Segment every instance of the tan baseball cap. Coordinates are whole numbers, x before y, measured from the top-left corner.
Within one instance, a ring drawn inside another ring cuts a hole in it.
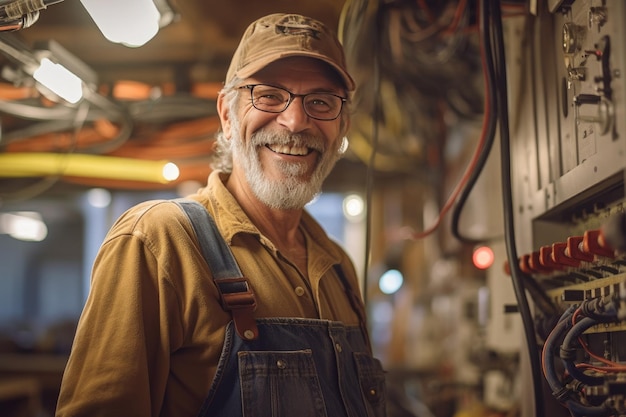
[[[353,91],[356,85],[347,70],[343,48],[334,32],[330,31],[322,22],[311,18],[296,14],[271,14],[255,21],[246,30],[234,54],[226,76],[227,85],[234,77],[244,79],[251,76],[271,63],[283,58],[298,56],[315,58],[325,62],[334,68],[341,77],[348,91]]]

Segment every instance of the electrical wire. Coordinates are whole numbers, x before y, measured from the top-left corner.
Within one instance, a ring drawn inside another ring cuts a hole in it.
[[[413,13],[398,13],[394,5],[386,8],[381,7],[377,15],[378,33],[381,33],[386,20],[390,24],[387,28],[387,36],[391,50],[393,65],[394,73],[396,73],[398,65],[404,62],[402,50],[406,40],[414,44],[419,42],[411,38],[411,32],[407,33],[402,22],[408,23],[408,26],[414,30],[422,30]],[[470,162],[463,177],[458,184],[441,210],[438,217],[432,226],[422,232],[411,231],[410,228],[405,228],[405,239],[421,239],[431,234],[437,229],[452,206],[467,182],[470,174],[476,170],[476,161],[484,144],[486,135],[483,134],[473,158]],[[436,23],[430,22],[428,28],[435,28],[447,38],[451,38],[450,34],[465,35],[461,30],[466,26],[469,19],[469,14],[466,1],[460,0],[453,9],[446,6],[446,10],[452,10],[451,17],[445,19],[451,23],[440,22],[442,16],[436,17]],[[413,73],[417,67],[422,75],[425,68],[438,75],[434,78],[441,78],[441,61],[437,59],[433,60],[433,54],[425,51],[420,52],[420,48],[412,48],[406,53],[411,52],[411,69],[407,68],[399,71]],[[382,168],[378,161],[383,155],[369,147],[366,152],[361,152],[357,155],[370,167]],[[447,79],[440,82],[435,82],[431,79],[421,87],[417,86],[417,94],[421,91],[433,98],[431,94],[426,93],[437,85],[448,85]],[[399,157],[390,157],[386,166],[396,170],[402,169],[404,160]],[[454,52],[450,56],[458,55],[458,47],[460,39],[465,39],[465,36],[454,36],[456,42],[450,43],[444,48]],[[433,17],[432,12],[424,2],[420,7]],[[412,85],[419,84],[414,77],[410,77]],[[398,76],[394,74],[394,83],[398,83]],[[408,94],[407,96],[415,100],[415,94]],[[380,123],[379,117],[372,123]],[[377,65],[384,65],[385,59]],[[353,2],[349,2],[351,7],[354,7]],[[406,151],[401,157],[406,158]],[[428,118],[430,124],[433,118]],[[439,45],[442,41],[436,41]],[[438,91],[437,96],[442,95]],[[433,136],[437,135],[436,131]],[[442,15],[446,15],[445,11]]]
[[[373,57],[372,68],[374,85],[372,91],[373,100],[378,101],[380,94],[379,36],[380,36],[378,20],[379,9],[377,1],[371,2],[367,0],[347,0],[340,14],[338,26],[338,34],[340,41],[347,52],[357,51],[361,40],[360,35],[368,28],[364,28],[369,12],[374,15],[375,22],[373,38]],[[366,165],[365,190],[365,258],[363,268],[363,280],[362,295],[364,304],[367,305],[369,288],[368,276],[371,259],[371,239],[372,233],[371,229],[373,189],[375,166],[372,162],[376,155],[379,137],[378,124],[375,120],[372,124],[372,145],[369,156],[369,161]]]
[[[64,0],[45,0],[41,1],[25,0],[17,0],[0,5],[0,19],[14,19],[17,14],[21,15],[34,12],[45,9],[49,6],[55,4],[62,2]]]
[[[408,237],[415,240],[425,238],[437,230],[443,219],[454,205],[458,197],[472,176],[477,169],[482,152],[485,146],[487,136],[483,134],[480,138],[479,142],[471,159],[466,168],[462,177],[455,187],[453,191],[450,195],[434,221],[430,226],[423,231],[419,232],[411,231]]]
[[[604,297],[586,300],[574,313],[571,319],[572,325],[576,325],[578,318],[582,315],[589,317],[595,321],[590,327],[598,323],[608,323],[618,321],[618,311],[619,307],[615,304],[615,300],[611,297]],[[602,363],[607,366],[602,367],[582,364],[578,364],[579,367],[585,367],[606,372],[620,372],[624,370],[624,365],[605,358],[592,352],[588,345],[582,337],[582,330],[577,336],[577,341],[583,349],[589,356],[597,361]],[[587,326],[583,331],[588,328]]]
[[[601,361],[610,365],[605,367],[597,366],[588,363],[574,364],[576,353],[575,341],[579,341],[587,351],[581,337],[585,331],[601,322],[610,322],[616,320],[616,313],[610,305],[608,313],[603,307],[611,302],[604,304],[605,300],[601,300],[602,304],[597,303],[598,299],[586,300],[579,308],[575,305],[569,307],[561,317],[546,339],[541,356],[542,370],[555,398],[568,409],[573,417],[608,416],[615,415],[616,411],[610,406],[610,402],[605,401],[601,405],[593,406],[581,403],[580,394],[589,386],[603,385],[606,377],[586,374],[583,370],[592,370],[598,373],[622,372],[626,370],[626,366],[606,360]],[[561,357],[568,375],[563,376],[563,380],[574,380],[579,382],[565,384],[556,372],[555,359],[557,355]],[[587,311],[593,315],[597,315],[600,320],[585,316]]]
[[[57,184],[61,178],[61,175],[55,175],[42,178],[30,186],[24,187],[17,191],[12,193],[0,193],[0,203],[23,201],[31,199],[47,191]],[[74,126],[73,135],[74,140],[83,126],[88,113],[88,104],[81,104],[74,113],[74,119],[72,123],[73,128]],[[74,151],[71,147],[70,152]]]
[[[457,31],[460,25],[461,20],[467,5],[467,0],[459,0],[459,1],[455,10],[453,20],[449,26],[445,28],[444,33],[449,34],[453,33]]]
[[[430,235],[436,231],[447,214],[452,208],[460,197],[461,205],[461,209],[472,187],[483,168],[495,136],[496,117],[491,112],[495,109],[491,104],[496,102],[493,90],[489,88],[493,80],[493,70],[487,62],[485,57],[491,54],[488,52],[481,51],[481,56],[483,60],[484,73],[486,78],[485,83],[484,119],[481,135],[475,151],[465,170],[463,175],[443,206],[433,224],[421,232],[411,231],[407,227],[407,234],[406,238],[413,239],[421,239]],[[450,32],[458,29],[460,20],[462,15],[466,15],[469,13],[462,13],[467,9],[465,1],[461,0],[457,5],[452,23],[448,25],[446,30]],[[458,225],[458,220],[460,216],[460,208],[455,215],[453,223]],[[490,48],[489,42],[482,42],[483,47]],[[455,232],[459,238],[464,239],[458,232],[458,226]],[[399,25],[395,25],[396,27],[395,31],[399,31]],[[467,185],[471,183],[470,189]],[[389,38],[394,38],[391,34]],[[464,190],[466,194],[461,194]]]
[[[571,319],[575,306],[570,306],[561,316],[557,323],[546,338],[543,347],[541,355],[541,368],[548,383],[553,392],[553,395],[560,401],[562,396],[566,394],[560,379],[555,370],[554,359],[557,348],[563,340],[565,333],[573,326]]]
[[[557,349],[558,345],[572,326],[569,316],[571,316],[571,311],[565,313],[566,318],[561,318],[546,340],[541,357],[542,367],[546,380],[553,392],[553,396],[568,409],[573,417],[607,417],[613,415],[613,410],[605,406],[589,406],[583,405],[574,398],[574,392],[563,384],[560,379],[555,370],[555,366],[554,353]],[[540,414],[535,414],[535,416],[543,416],[543,410]]]
[[[483,62],[484,84],[484,114],[481,138],[477,150],[475,167],[468,169],[469,175],[465,185],[461,189],[452,214],[451,223],[451,232],[459,241],[469,244],[477,244],[494,238],[492,237],[475,239],[464,236],[460,231],[460,218],[468,198],[483,170],[494,144],[498,115],[496,89],[496,79],[494,66],[493,49],[491,48],[492,36],[488,22],[489,16],[487,16],[484,9],[478,11],[481,49],[481,57]],[[553,315],[557,313],[556,308],[545,292],[532,277],[523,276],[525,287],[533,296],[538,308],[546,315]]]
[[[513,260],[518,260],[515,238],[514,215],[512,189],[510,143],[508,115],[508,98],[502,20],[500,9],[500,2],[496,0],[481,0],[482,7],[486,7],[484,14],[489,17],[488,22],[493,28],[494,51],[498,115],[501,145],[502,191],[505,231],[505,240],[508,259]],[[531,379],[533,392],[535,417],[542,417],[544,413],[544,399],[542,389],[542,381],[541,368],[536,341],[533,319],[526,294],[525,281],[529,280],[522,277],[522,273],[517,262],[510,262],[511,275],[519,312],[521,317],[530,364]]]
[[[52,120],[71,120],[75,112],[75,109],[69,106],[57,105],[53,107],[46,107],[34,104],[32,100],[26,100],[21,102],[17,101],[9,101],[0,99],[0,112],[13,115],[18,116],[24,119],[31,120],[49,121]]]
[[[471,172],[466,184],[460,192],[452,214],[451,225],[451,233],[460,241],[466,243],[474,244],[482,242],[485,239],[473,239],[463,236],[460,231],[460,218],[466,202],[482,171],[491,152],[495,137],[497,122],[497,116],[495,85],[495,72],[491,58],[492,54],[490,30],[485,14],[482,9],[478,11],[479,21],[480,44],[481,60],[483,65],[484,83],[484,115],[480,141],[477,150],[479,153],[477,157],[476,166]]]
[[[567,333],[563,340],[561,351],[561,357],[566,368],[572,377],[588,385],[599,385],[604,382],[604,378],[595,376],[588,375],[583,372],[575,365],[574,359],[574,354],[575,350],[574,343],[584,331],[598,323],[599,322],[589,317],[585,317],[573,326]]]
[[[372,121],[372,147],[366,175],[366,240],[366,252],[364,270],[364,274],[365,284],[363,290],[363,298],[365,303],[367,303],[369,266],[371,262],[371,237],[372,207],[374,184],[374,163],[378,147],[379,131],[379,122],[381,113],[380,94],[381,94],[380,87],[381,82],[380,67],[379,40],[381,24],[380,25],[381,17],[380,8],[377,8],[375,15],[375,25],[373,71],[374,86],[372,94],[374,103]]]

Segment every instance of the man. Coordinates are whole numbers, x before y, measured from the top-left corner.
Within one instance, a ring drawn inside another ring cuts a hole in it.
[[[80,321],[61,389],[56,416],[61,417],[77,416],[296,416],[383,416],[385,412],[384,382],[379,362],[371,357],[356,274],[348,256],[330,239],[303,208],[316,194],[345,147],[344,136],[349,126],[348,98],[355,85],[346,69],[344,55],[338,40],[321,22],[299,15],[275,14],[257,20],[247,29],[234,55],[217,106],[222,128],[218,138],[216,170],[210,175],[207,186],[188,198],[202,204],[231,250],[244,278],[234,279],[235,285],[244,282],[245,308],[233,307],[222,289],[220,271],[210,270],[198,246],[204,232],[197,233],[177,203],[170,201],[145,202],[129,210],[112,226],[94,264],[91,291]],[[213,250],[206,259],[228,257]]]

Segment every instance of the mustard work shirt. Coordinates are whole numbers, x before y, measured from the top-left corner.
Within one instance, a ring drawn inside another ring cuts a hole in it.
[[[193,417],[197,415],[213,379],[222,347],[226,326],[232,317],[222,309],[217,291],[188,219],[177,205],[168,201],[152,201],[139,204],[122,215],[110,230],[94,263],[90,293],[79,322],[72,351],[64,375],[56,413],[56,417],[151,416]],[[304,213],[300,226],[306,238],[309,280],[305,278],[250,221],[224,184],[227,175],[214,171],[209,177],[208,185],[189,197],[202,203],[211,213],[256,296],[258,306],[254,317],[302,317],[341,321],[348,325],[359,325],[358,316],[351,306],[342,283],[332,265],[340,264],[355,293],[360,294],[354,267],[346,254],[323,230],[308,213]]]

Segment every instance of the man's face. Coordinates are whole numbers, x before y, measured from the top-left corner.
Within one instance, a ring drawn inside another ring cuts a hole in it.
[[[231,175],[245,180],[253,193],[264,205],[280,209],[301,209],[319,193],[323,182],[341,155],[339,151],[345,131],[342,127],[341,117],[328,121],[322,121],[311,118],[305,113],[301,96],[295,98],[283,113],[269,113],[253,108],[249,89],[242,89],[239,93],[236,117],[230,119],[230,138],[233,142],[233,171]],[[329,92],[345,97],[345,93],[333,72],[324,64],[317,60],[305,58],[287,58],[274,63],[245,81],[243,85],[260,83],[281,87],[295,94],[304,94],[312,92]]]

